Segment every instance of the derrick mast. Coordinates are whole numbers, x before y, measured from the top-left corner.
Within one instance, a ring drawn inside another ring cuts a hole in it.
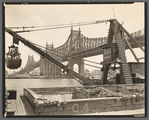
[[[119,83],[123,84],[127,83],[125,84],[132,84],[132,80],[130,71],[129,67],[127,63],[125,52],[125,45],[124,34],[124,30],[117,21],[116,19],[112,19],[114,20],[110,20],[110,26],[109,33],[108,37],[107,44],[106,44],[102,46],[104,58],[103,65],[103,75],[102,84],[106,84],[107,82],[107,77],[109,69],[109,66],[110,68],[111,64],[115,64],[116,65],[118,63],[120,67],[120,74],[121,72],[120,76],[121,78],[119,82]]]

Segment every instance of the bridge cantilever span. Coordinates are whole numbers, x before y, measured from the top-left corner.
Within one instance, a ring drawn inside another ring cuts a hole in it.
[[[107,37],[93,38],[89,38],[82,35],[80,29],[79,31],[73,30],[71,30],[71,32],[66,42],[62,45],[58,47],[53,50],[53,53],[59,55],[57,56],[62,56],[62,61],[68,61],[68,58],[73,57],[82,58],[89,57],[97,55],[99,55],[103,54],[103,52],[101,48],[99,47],[107,43]],[[137,40],[143,47],[145,42],[144,33],[144,29],[142,30],[140,30],[131,34],[132,37],[136,40]],[[38,67],[40,67],[40,60],[34,64],[29,66],[30,67],[25,67],[22,71],[23,72],[27,71],[28,72],[29,72],[35,68]],[[127,39],[132,47],[132,48],[136,48],[139,46],[131,40],[126,34],[124,37],[126,39]],[[126,45],[125,49],[129,49],[130,48]],[[21,73],[21,70],[20,72],[18,73]]]
[[[63,59],[62,60],[63,62],[68,60],[68,57],[76,57],[80,58],[89,57],[102,54],[103,53],[101,48],[99,47],[107,43],[107,37],[95,38],[88,38],[81,34],[81,31],[79,31],[71,30],[71,32],[69,36],[67,41],[63,45],[56,48],[55,49],[55,53],[59,55],[62,55]],[[142,30],[140,30],[131,34],[132,37],[139,43],[144,46],[144,29]],[[124,37],[124,38],[129,41],[129,42],[133,49],[139,46],[131,40],[126,34]],[[126,49],[128,49],[128,47],[126,44]]]

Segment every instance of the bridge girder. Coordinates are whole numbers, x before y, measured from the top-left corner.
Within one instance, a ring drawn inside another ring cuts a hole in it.
[[[68,38],[68,39],[63,45],[58,47],[54,49],[55,54],[56,54],[63,57],[62,60],[62,62],[68,61],[68,57],[75,57],[82,58],[89,57],[97,55],[99,55],[103,54],[103,52],[101,48],[99,47],[107,43],[107,37],[95,38],[88,38],[81,34],[81,31],[71,30],[71,32]],[[136,40],[137,40],[143,47],[145,42],[144,33],[144,29],[142,30],[140,30],[131,34],[132,37]],[[133,42],[126,34],[124,37],[126,39],[127,39],[132,47],[132,48],[136,48],[139,46]],[[29,72],[33,69],[30,68],[34,68],[32,66],[36,67],[35,68],[40,66],[40,61],[37,62],[32,65],[28,65],[31,66],[28,68],[27,66],[26,68]],[[127,49],[129,49],[127,45],[124,47]],[[23,73],[25,70],[25,69],[22,71]]]
[[[96,55],[98,55],[102,54],[102,50],[101,52],[100,47],[101,46],[107,43],[108,38],[107,37],[95,38],[88,38],[81,34],[81,31],[76,31],[72,30],[69,37],[68,36],[68,40],[64,43],[65,44],[56,48],[55,49],[55,50],[57,54],[62,56],[63,58],[62,62],[63,61],[67,61],[67,57],[70,56],[74,56],[78,57],[77,56],[81,58],[88,57]],[[142,45],[144,45],[144,30],[139,30],[139,31],[133,33],[130,35]],[[124,35],[124,38],[129,41],[130,45],[131,45],[133,49],[134,48],[139,47],[126,35]],[[100,50],[98,51],[96,53],[96,50]],[[127,49],[128,49],[127,45],[126,48]]]
[[[90,50],[82,51],[81,52],[72,54],[68,56],[66,56],[62,58],[62,62],[68,61],[68,57],[75,58],[80,58],[91,57],[96,55],[100,55],[103,54],[103,50],[99,47],[91,49]],[[132,48],[138,48],[138,45],[134,43],[131,43]],[[126,45],[125,48],[126,50],[130,48]],[[139,44],[143,45],[141,46],[144,46],[144,42],[143,42]]]

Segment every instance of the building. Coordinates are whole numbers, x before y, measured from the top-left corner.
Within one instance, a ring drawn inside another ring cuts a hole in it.
[[[61,75],[61,68],[57,66],[57,65],[46,59],[43,59],[42,55],[40,59],[41,60],[40,65],[40,75],[43,76],[52,76],[52,77]],[[54,49],[53,43],[52,45],[51,45],[47,43],[46,42],[46,47],[45,52],[60,62],[62,62],[62,57],[58,54],[60,53],[57,53]]]

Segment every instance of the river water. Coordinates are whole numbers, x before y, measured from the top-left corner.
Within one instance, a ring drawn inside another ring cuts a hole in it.
[[[6,79],[5,83],[6,87],[6,89],[12,89],[17,90],[17,95],[23,94],[23,88],[40,88],[55,87],[65,87],[78,86],[82,86],[79,82],[74,79]]]

